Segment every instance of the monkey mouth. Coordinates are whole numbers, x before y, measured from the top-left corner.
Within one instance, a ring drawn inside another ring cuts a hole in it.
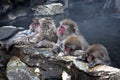
[[[70,48],[66,48],[65,51],[65,55],[71,54],[70,53]]]
[[[57,32],[57,35],[60,36],[64,33],[65,29],[65,26],[63,25],[61,25]]]

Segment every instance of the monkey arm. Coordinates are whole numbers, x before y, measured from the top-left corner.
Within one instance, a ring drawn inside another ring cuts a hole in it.
[[[104,60],[98,59],[100,58],[96,58],[91,62],[89,64],[90,69],[91,68],[96,66],[97,65],[105,65],[105,64]]]

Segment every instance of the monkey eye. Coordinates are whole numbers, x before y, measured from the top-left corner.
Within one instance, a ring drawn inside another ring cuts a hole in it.
[[[63,25],[59,26],[63,29],[67,28]]]

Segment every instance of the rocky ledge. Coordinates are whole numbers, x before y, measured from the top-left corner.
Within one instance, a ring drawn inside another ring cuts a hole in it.
[[[119,80],[120,78],[120,69],[119,69],[104,65],[100,65],[93,68],[88,68],[88,63],[83,62],[77,59],[77,57],[73,56],[63,56],[63,53],[55,54],[53,53],[51,48],[35,48],[33,44],[29,45],[15,45],[11,52],[10,50],[9,53],[9,59],[7,59],[6,64],[3,65],[6,65],[6,69],[3,70],[6,71],[6,74],[3,74],[1,73],[2,78],[1,79],[5,80],[5,78],[8,78],[8,80],[44,80]]]

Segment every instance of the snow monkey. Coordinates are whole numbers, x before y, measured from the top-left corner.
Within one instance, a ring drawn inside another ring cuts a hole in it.
[[[65,39],[69,36],[73,34],[79,35],[80,36],[82,41],[83,41],[83,45],[85,42],[85,45],[87,45],[85,49],[86,49],[89,44],[87,42],[80,32],[79,32],[77,24],[72,20],[70,19],[65,19],[60,22],[60,26],[57,31],[58,41],[57,39],[57,44],[61,44],[64,40],[65,42]],[[61,45],[57,46],[54,46],[53,51],[55,52],[59,52],[56,50],[59,50],[60,46]]]
[[[33,32],[38,32],[38,30],[39,30],[41,25],[40,24],[40,20],[39,22],[40,18],[36,17],[34,18],[33,18],[32,22],[29,27],[29,29]]]
[[[33,17],[32,23],[30,25],[28,30],[21,31],[19,32],[14,36],[7,41],[5,45],[8,50],[9,48],[10,47],[15,44],[21,44],[19,45],[25,44],[29,44],[30,43],[30,39],[32,39],[36,34],[36,32],[37,34],[40,29],[41,24],[40,26],[41,21],[40,23],[40,18],[36,17],[34,19]]]
[[[49,41],[53,42],[57,42],[56,28],[55,24],[53,19],[49,17],[45,17],[45,18],[40,19],[41,24],[40,29],[38,32],[39,33],[35,35],[37,36],[33,37],[33,39],[31,39],[31,42],[36,43],[40,42],[41,43],[40,41],[46,40],[45,41],[43,42],[46,43],[44,42],[48,40]],[[37,46],[39,47],[42,45],[40,44]]]
[[[107,49],[102,45],[100,44],[94,44],[90,46],[89,45],[87,52],[87,60],[89,63],[89,67],[93,67],[100,64],[105,65],[110,65],[111,63],[108,53]]]
[[[74,33],[77,34],[79,34],[78,26],[77,25],[73,20],[69,19],[65,19],[60,22],[60,26],[57,31],[58,40],[57,43],[59,43],[65,39],[70,35]]]
[[[73,34],[69,36],[63,41],[61,46],[63,47],[61,47],[65,55],[74,55],[74,52],[77,50],[86,50],[89,45],[88,44],[84,39],[81,38],[84,38],[80,36],[75,34]]]

